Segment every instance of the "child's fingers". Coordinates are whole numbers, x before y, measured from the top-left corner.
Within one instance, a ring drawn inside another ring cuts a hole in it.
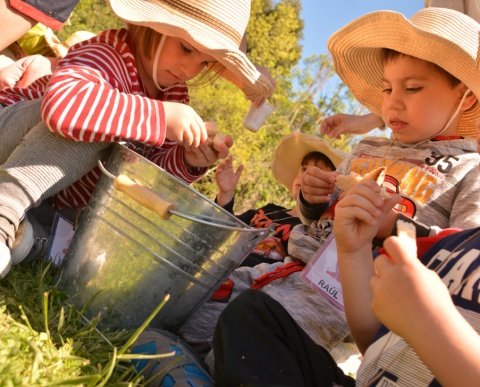
[[[392,265],[395,265],[395,263],[389,256],[382,254],[380,254],[380,255],[376,257],[374,261],[374,265],[376,276],[380,276],[392,267]]]
[[[361,182],[350,189],[344,197],[339,201],[338,206],[346,208],[348,207],[350,211],[361,210],[369,214],[371,220],[375,221],[376,223],[383,213],[382,209],[385,201],[379,197],[378,192],[379,187],[371,184],[373,182]],[[366,223],[371,224],[371,221]]]
[[[417,258],[416,249],[407,246],[408,241],[403,240],[397,236],[391,236],[384,241],[384,247],[391,258],[396,264],[401,264],[406,265],[419,263]]]
[[[239,179],[241,175],[242,174],[244,169],[244,165],[242,164],[240,164],[237,169],[235,173],[235,174],[237,177]]]

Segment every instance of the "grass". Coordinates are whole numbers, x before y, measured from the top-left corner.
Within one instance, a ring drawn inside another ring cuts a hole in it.
[[[86,321],[81,312],[67,304],[65,295],[55,287],[56,269],[41,261],[15,266],[7,276],[0,283],[0,386],[60,386],[73,385],[96,386],[134,386],[143,384],[143,378],[135,373],[130,361],[132,358],[149,357],[128,355],[128,348],[168,300],[167,296],[140,328],[135,331],[122,330],[101,332],[97,327],[98,319]]]

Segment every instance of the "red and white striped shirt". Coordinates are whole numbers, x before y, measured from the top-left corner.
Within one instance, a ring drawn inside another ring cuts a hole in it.
[[[89,142],[114,142],[124,140],[131,142],[135,151],[189,184],[205,174],[206,168],[191,168],[184,163],[184,148],[179,144],[165,139],[166,127],[164,111],[162,101],[189,102],[188,91],[186,84],[177,85],[159,93],[158,99],[148,98],[138,74],[133,53],[127,43],[128,31],[124,29],[106,31],[98,36],[73,46],[66,57],[60,61],[53,75],[42,77],[25,89],[15,88],[0,90],[0,103],[6,105],[42,97],[42,119],[51,131],[71,140]],[[54,203],[60,207],[82,207],[87,204],[100,173],[98,169],[90,172],[74,184],[54,197]]]

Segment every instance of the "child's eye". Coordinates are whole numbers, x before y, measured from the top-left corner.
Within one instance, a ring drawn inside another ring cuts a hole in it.
[[[406,88],[407,93],[415,93],[421,90],[423,88],[421,87],[412,87],[410,88]]]
[[[192,52],[192,50],[184,45],[183,43],[180,43],[182,51],[188,54]]]
[[[392,90],[391,88],[384,88],[382,91],[382,93],[387,94],[391,94]]]

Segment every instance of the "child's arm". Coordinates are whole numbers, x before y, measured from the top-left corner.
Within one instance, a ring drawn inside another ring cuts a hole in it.
[[[361,134],[366,133],[375,128],[384,128],[385,125],[381,117],[371,113],[364,115],[352,115],[340,113],[324,118],[320,127],[320,132],[333,138],[337,138],[342,134],[348,133],[349,134]]]
[[[384,217],[399,199],[397,195],[385,200],[380,197],[380,188],[374,180],[364,180],[351,188],[339,202],[336,206],[334,225],[334,234],[336,239],[340,274],[344,298],[345,313],[353,336],[358,347],[363,352],[367,349],[380,325],[371,308],[372,293],[370,287],[370,281],[374,274],[372,251],[372,242]]]
[[[398,237],[391,237],[385,241],[384,245],[390,257],[382,255],[375,260],[375,274],[371,283],[373,299],[372,306],[375,315],[390,329],[405,339],[443,386],[477,386],[480,379],[480,336],[457,310],[445,285],[435,272],[426,268],[417,258],[416,254],[408,251]],[[445,354],[448,354],[448,363],[445,362]]]
[[[127,139],[158,147],[162,145],[166,139],[179,142],[188,147],[196,147],[207,139],[207,132],[202,119],[198,115],[190,106],[181,103],[160,101],[143,96],[143,87],[131,76],[135,62],[124,43],[115,49],[107,44],[89,42],[84,45],[80,44],[61,61],[51,78],[42,103],[42,118],[50,129],[64,137],[78,141],[93,142],[113,142]],[[103,35],[98,39],[107,39],[108,35]],[[124,45],[123,54],[119,53]]]

